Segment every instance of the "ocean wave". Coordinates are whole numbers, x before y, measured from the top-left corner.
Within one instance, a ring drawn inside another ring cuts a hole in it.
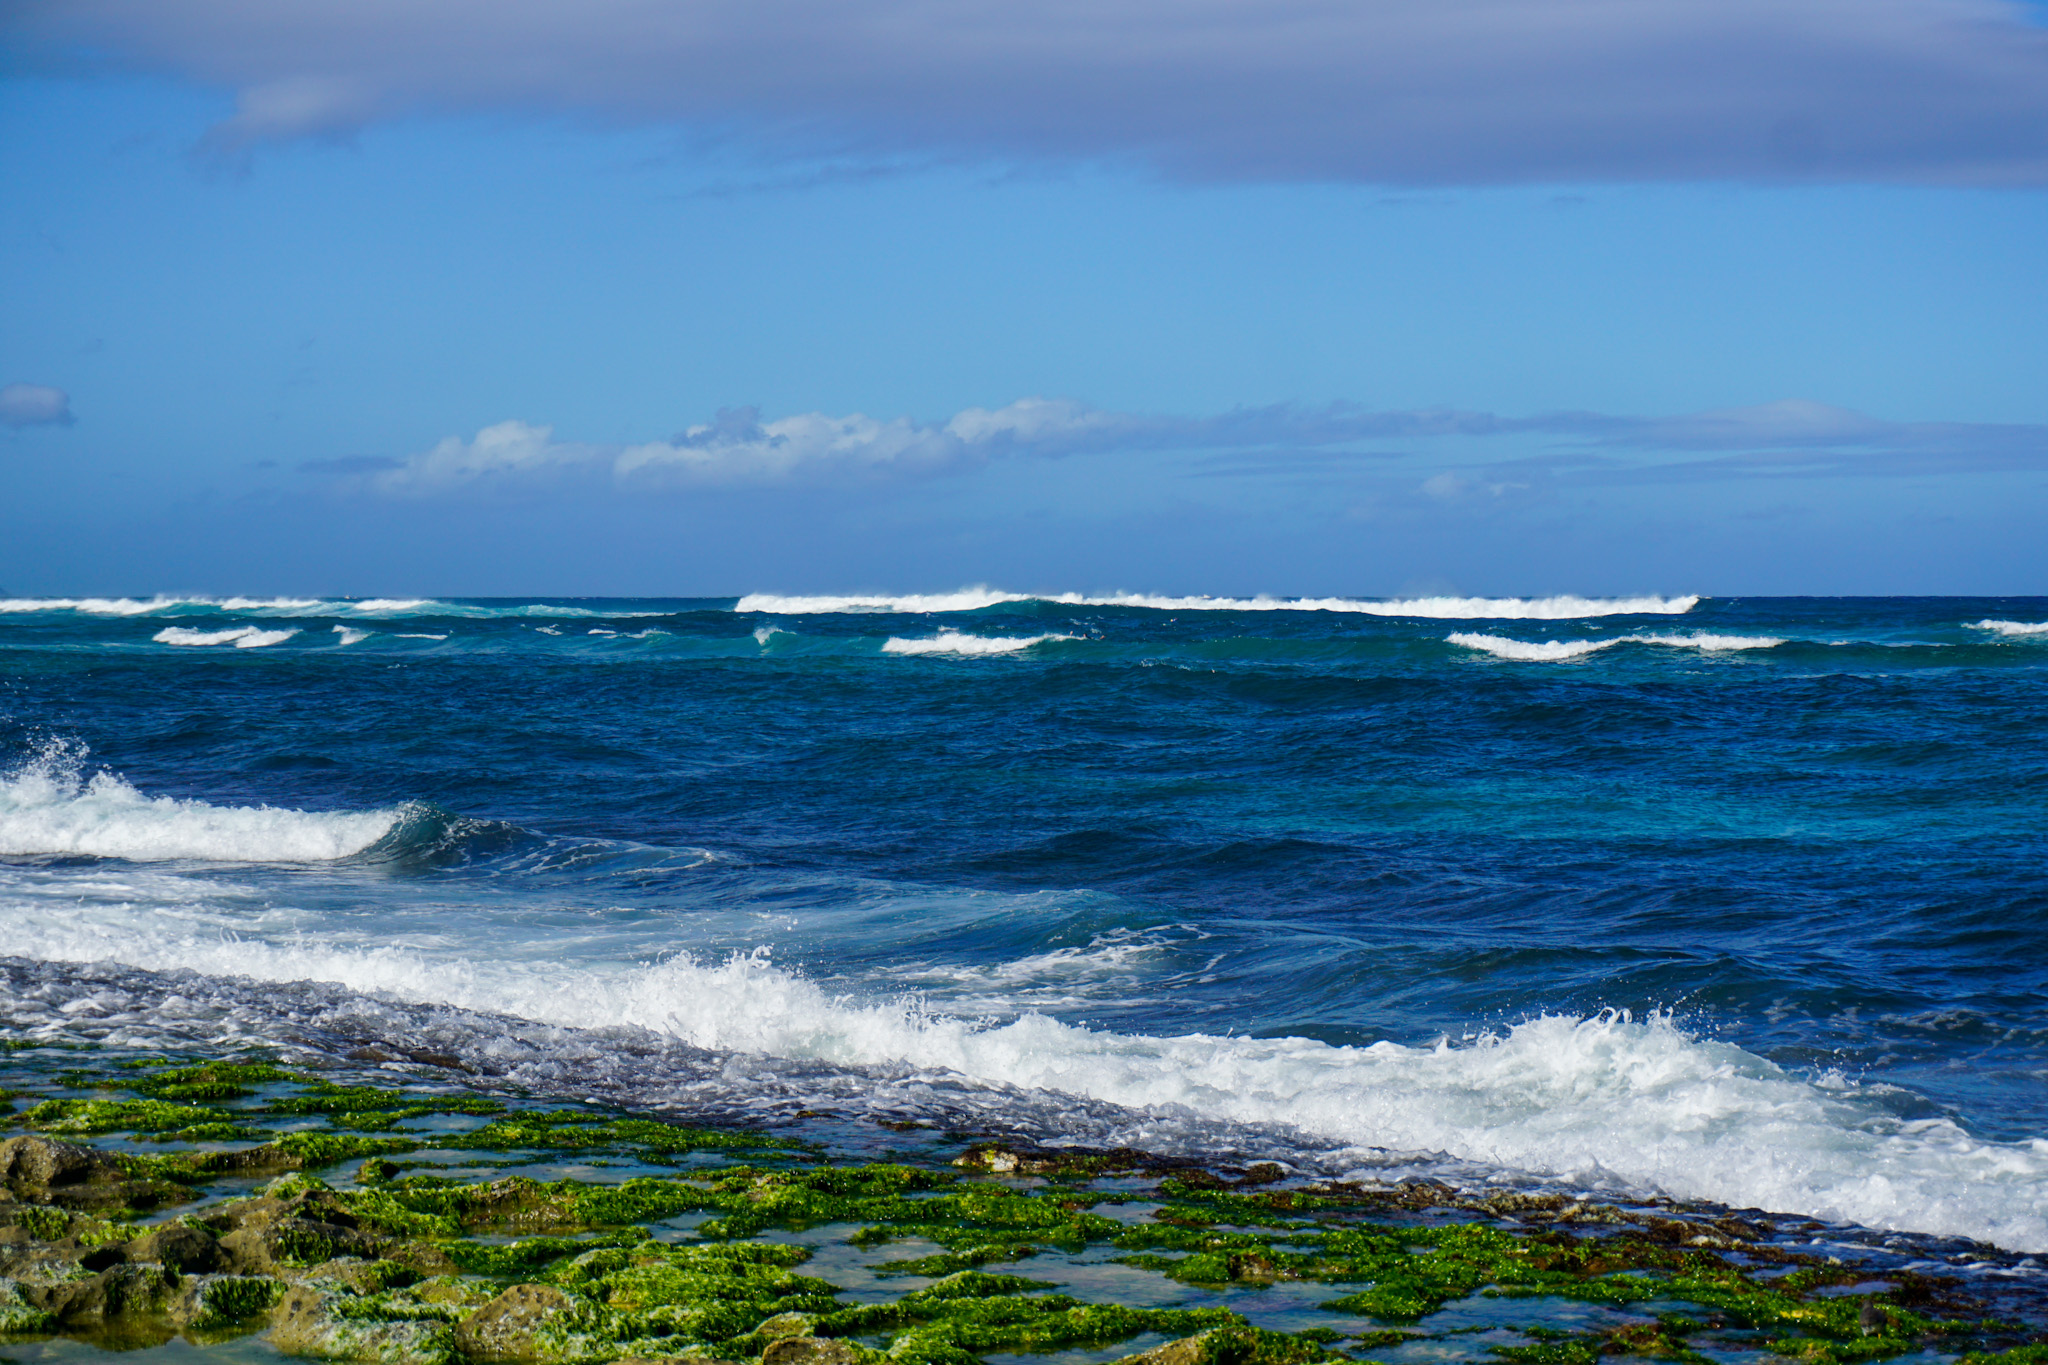
[[[1986,619],[1972,624],[1972,628],[1991,631],[2009,637],[2026,637],[2048,635],[2048,622],[2022,622],[2006,620]]]
[[[2048,1140],[1980,1141],[1946,1119],[1899,1120],[1878,1096],[1837,1075],[1808,1080],[1731,1045],[1690,1035],[1666,1017],[1549,1015],[1456,1044],[1339,1046],[1302,1038],[1118,1035],[1029,1013],[1005,1023],[964,1022],[899,1001],[865,1001],[835,994],[755,953],[712,964],[683,957],[637,967],[578,968],[546,957],[487,961],[393,945],[366,947],[195,934],[190,922],[110,905],[95,917],[24,903],[11,950],[50,961],[101,962],[284,982],[331,981],[355,991],[581,1029],[641,1028],[711,1051],[910,1073],[939,1085],[967,1078],[999,1093],[1039,1092],[1202,1124],[1285,1131],[1350,1148],[1363,1163],[1394,1153],[1422,1154],[1565,1179],[1619,1180],[1644,1191],[1915,1232],[1974,1237],[2018,1251],[2048,1251]]]
[[[947,654],[965,656],[979,656],[1014,653],[1050,640],[1073,640],[1080,637],[1062,634],[1047,634],[1025,637],[979,637],[956,631],[943,631],[932,637],[917,639],[891,637],[881,646],[885,653],[905,655]]]
[[[1771,648],[1786,642],[1778,637],[1721,635],[1705,633],[1687,635],[1667,634],[1633,634],[1598,640],[1549,641],[1529,642],[1480,633],[1458,632],[1446,637],[1446,642],[1514,661],[1553,662],[1582,657],[1623,644],[1632,643],[1720,652]]]
[[[337,624],[333,628],[333,633],[340,637],[336,643],[340,646],[346,646],[358,643],[370,637],[372,632],[352,628]]]
[[[84,748],[53,741],[0,782],[0,855],[83,855],[141,861],[184,859],[226,862],[326,862],[362,853],[386,837],[401,820],[399,810],[319,813],[264,807],[222,807],[195,800],[145,796],[117,775],[103,771],[83,777]]]
[[[0,614],[26,614],[49,611],[67,611],[92,615],[131,616],[166,613],[182,610],[199,609],[259,613],[304,614],[325,605],[317,599],[281,598],[214,598],[157,596],[152,598],[58,598],[0,599]]]
[[[192,628],[168,627],[151,636],[154,641],[175,646],[202,647],[232,644],[239,649],[268,647],[282,642],[300,633],[298,629],[266,630],[250,625],[215,631],[206,631]]]
[[[1572,596],[1498,599],[1444,596],[1385,600],[1338,598],[1171,596],[1123,593],[1106,595],[1013,593],[974,587],[947,594],[857,595],[798,595],[750,594],[739,598],[732,610],[741,613],[822,614],[839,613],[940,613],[976,611],[1010,603],[1143,608],[1170,611],[1314,611],[1431,619],[1496,619],[1557,620],[1616,615],[1674,615],[1686,613],[1701,600],[1698,596],[1597,599]]]
[[[668,610],[608,610],[542,602],[501,605],[422,598],[325,599],[321,598],[255,597],[158,596],[150,598],[28,598],[0,599],[0,615],[69,612],[87,615],[123,617],[157,615],[230,613],[269,617],[345,617],[385,619],[421,616],[482,619],[505,618],[601,618],[669,615]]]

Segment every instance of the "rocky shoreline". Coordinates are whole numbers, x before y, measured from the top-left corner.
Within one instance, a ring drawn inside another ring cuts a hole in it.
[[[182,1338],[201,1346],[262,1332],[275,1350],[305,1358],[429,1365],[466,1362],[761,1361],[765,1365],[990,1365],[1029,1355],[1081,1365],[1291,1365],[1352,1360],[1590,1365],[1603,1354],[1698,1362],[1794,1358],[1830,1365],[1910,1356],[1982,1365],[2048,1365],[2048,1330],[2001,1310],[1964,1279],[1804,1250],[1783,1225],[1717,1210],[1593,1203],[1554,1193],[1465,1193],[1425,1180],[1379,1186],[1307,1181],[1273,1162],[1238,1166],[917,1133],[924,1146],[888,1161],[850,1159],[779,1133],[700,1127],[399,1077],[399,1086],[356,1084],[259,1058],[177,1058],[8,1042],[8,1139],[0,1145],[0,1343],[61,1336],[116,1350]]]

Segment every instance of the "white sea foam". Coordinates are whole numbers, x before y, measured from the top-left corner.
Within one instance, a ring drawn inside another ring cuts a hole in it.
[[[393,638],[410,639],[422,639],[436,641],[444,641],[450,637],[445,633],[438,634],[428,633],[395,633]]]
[[[365,850],[389,832],[400,817],[397,811],[314,813],[265,807],[222,807],[195,800],[144,796],[119,776],[104,772],[82,777],[83,749],[54,743],[18,770],[0,779],[0,855],[75,854],[143,861],[186,859],[231,862],[319,862],[343,858]]]
[[[1986,619],[1974,623],[1972,628],[1991,631],[2009,637],[2024,637],[2048,635],[2048,622],[2022,622],[2006,620]]]
[[[303,614],[324,604],[315,599],[279,598],[229,598],[225,599],[159,596],[152,598],[44,598],[0,600],[0,614],[24,614],[47,611],[70,611],[94,615],[128,616],[154,614],[194,608],[228,610],[253,613]]]
[[[885,653],[908,655],[944,654],[974,656],[1014,653],[1051,640],[1073,640],[1079,637],[1062,634],[1047,634],[1025,637],[979,637],[956,631],[943,631],[932,637],[914,639],[893,637],[886,640],[882,648]]]
[[[1899,1120],[1850,1080],[1802,1078],[1729,1044],[1690,1036],[1665,1017],[1546,1017],[1457,1045],[1342,1047],[1300,1038],[1124,1035],[1074,1026],[1034,1013],[994,1025],[933,1015],[908,1004],[840,997],[754,953],[711,964],[680,957],[649,966],[576,966],[542,952],[488,959],[405,947],[328,945],[293,934],[271,941],[200,930],[191,913],[155,916],[131,903],[98,905],[91,914],[22,900],[12,905],[14,951],[50,960],[104,961],[275,981],[326,980],[359,990],[585,1028],[644,1027],[707,1049],[860,1067],[878,1066],[1101,1101],[1187,1120],[1289,1130],[1365,1149],[1422,1154],[1568,1178],[1620,1179],[1646,1190],[1882,1227],[1981,1238],[2019,1251],[2048,1251],[2048,1141],[1980,1141],[1946,1120]]]
[[[229,644],[241,649],[266,647],[280,643],[300,633],[298,629],[266,630],[250,625],[215,631],[178,627],[168,627],[159,631],[151,639],[174,646],[201,647]]]
[[[1683,615],[1701,600],[1698,596],[1597,599],[1569,596],[1494,599],[1445,596],[1388,600],[1324,598],[1173,596],[1122,593],[1105,595],[1015,593],[980,587],[944,594],[814,595],[749,594],[736,601],[735,612],[822,613],[936,613],[973,611],[1007,603],[1042,602],[1057,605],[1139,607],[1172,611],[1316,611],[1433,619],[1565,619],[1634,614]]]
[[[613,611],[543,603],[496,605],[452,602],[427,598],[322,599],[318,598],[159,596],[150,598],[26,598],[0,599],[0,615],[64,611],[103,616],[132,616],[233,612],[245,615],[297,618],[310,616],[384,619],[425,615],[474,618],[529,617],[589,618],[664,615],[664,610]]]
[[[340,637],[337,643],[341,646],[352,645],[370,637],[372,632],[351,628],[337,624],[333,628],[333,632]]]
[[[1579,658],[1626,643],[1646,644],[1718,652],[1771,648],[1785,642],[1775,637],[1722,635],[1699,633],[1687,635],[1671,634],[1632,634],[1596,640],[1545,641],[1531,642],[1480,633],[1458,632],[1446,637],[1447,642],[1514,661],[1551,662]]]

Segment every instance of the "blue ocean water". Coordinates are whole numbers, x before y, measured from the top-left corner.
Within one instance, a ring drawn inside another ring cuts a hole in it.
[[[1316,1170],[1567,1181],[2048,1251],[2048,599],[1222,600],[966,592],[939,597],[556,600],[29,599],[0,602],[0,1019],[13,1032],[214,1048],[254,1039],[374,1057],[425,1047],[460,1056],[488,1082],[738,1118],[847,1113],[1178,1150],[1254,1150]]]

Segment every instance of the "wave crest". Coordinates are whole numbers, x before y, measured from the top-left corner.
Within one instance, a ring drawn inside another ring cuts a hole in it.
[[[174,646],[203,647],[231,644],[237,649],[262,648],[280,643],[300,633],[298,629],[266,630],[251,626],[245,626],[216,631],[207,631],[190,628],[168,627],[155,633],[152,640]]]
[[[1448,596],[1385,600],[1338,598],[1171,596],[1122,593],[1105,595],[1012,593],[980,587],[945,594],[815,595],[750,594],[739,598],[732,610],[739,613],[820,614],[841,613],[904,613],[933,614],[977,611],[1010,603],[1141,608],[1170,611],[1313,611],[1430,619],[1516,619],[1557,620],[1616,615],[1672,615],[1688,613],[1701,599],[1697,596],[1596,599],[1573,596],[1492,599]]]
[[[1063,634],[1047,634],[1025,637],[979,637],[956,631],[942,631],[932,637],[917,639],[890,637],[882,646],[883,652],[902,655],[946,654],[964,656],[983,656],[1018,652],[1047,641],[1060,640],[1074,640],[1080,637]]]
[[[1674,648],[1689,648],[1711,653],[1771,648],[1786,642],[1776,637],[1722,635],[1699,633],[1688,635],[1664,634],[1630,634],[1602,640],[1546,641],[1531,642],[1480,633],[1458,632],[1445,637],[1448,643],[1515,661],[1554,662],[1582,657],[1623,644],[1648,644]]]
[[[2022,622],[2006,620],[1986,619],[1974,623],[1971,628],[1990,631],[2008,637],[2028,637],[2048,634],[2048,622]]]
[[[317,813],[267,807],[223,807],[196,800],[145,796],[119,776],[104,770],[84,778],[85,747],[53,740],[14,772],[0,779],[0,855],[80,855],[140,861],[191,860],[226,862],[327,862],[360,854],[388,835],[401,816],[399,811]]]
[[[190,923],[142,918],[125,906],[110,920],[25,910],[17,949],[47,960],[100,961],[275,981],[335,981],[351,990],[588,1030],[636,1026],[703,1049],[859,1069],[884,1068],[899,1081],[959,1082],[1111,1105],[1188,1124],[1282,1130],[1348,1146],[1362,1162],[1390,1153],[1475,1162],[1556,1177],[1618,1178],[1643,1191],[1905,1230],[1979,1238],[2021,1251],[2048,1250],[2048,1141],[1982,1142],[1947,1120],[1902,1120],[1888,1113],[1881,1095],[1836,1075],[1807,1080],[1732,1045],[1691,1036],[1665,1016],[1546,1016],[1457,1044],[1338,1046],[1303,1038],[1123,1035],[1060,1022],[1033,1012],[997,1025],[945,1017],[903,1001],[851,999],[772,963],[763,950],[708,964],[685,956],[639,966],[577,968],[540,952],[519,960],[481,961],[393,945],[373,948],[193,935]]]

